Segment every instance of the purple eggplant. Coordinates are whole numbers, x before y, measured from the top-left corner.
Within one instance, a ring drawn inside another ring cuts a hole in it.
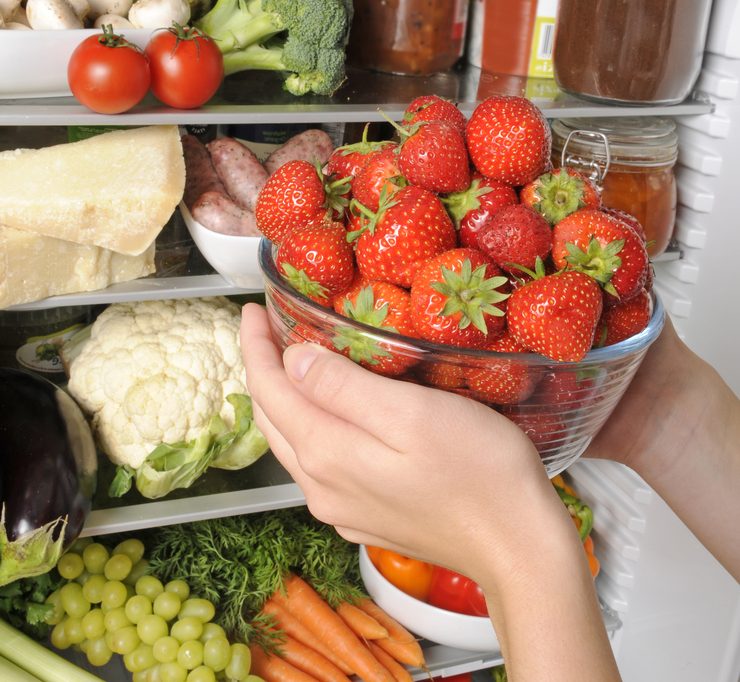
[[[91,430],[80,408],[69,394],[51,382],[35,374],[21,370],[0,367],[0,586],[19,578],[45,573],[53,567],[61,554],[78,536],[90,510],[97,477],[97,454]]]

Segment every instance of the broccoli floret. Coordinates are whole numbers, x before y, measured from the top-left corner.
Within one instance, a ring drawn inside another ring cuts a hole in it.
[[[285,71],[285,88],[293,94],[300,95],[310,92],[330,96],[344,81],[345,50],[352,18],[352,0],[218,0],[214,6],[197,24],[202,31],[214,38],[224,56],[225,74],[251,69]]]

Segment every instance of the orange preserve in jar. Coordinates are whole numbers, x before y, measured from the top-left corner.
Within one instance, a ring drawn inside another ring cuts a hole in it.
[[[560,119],[552,123],[553,164],[571,166],[591,177],[601,187],[604,206],[620,209],[634,215],[644,228],[648,242],[648,253],[654,257],[664,252],[670,241],[675,223],[677,199],[676,180],[674,170],[677,157],[678,141],[675,124],[671,119],[654,117]]]
[[[463,54],[468,12],[468,0],[354,0],[354,13],[347,51],[349,64],[356,66],[384,72],[408,75],[427,75],[448,70]]]

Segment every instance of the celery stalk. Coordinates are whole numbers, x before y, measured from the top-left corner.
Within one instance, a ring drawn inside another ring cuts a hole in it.
[[[25,671],[1,656],[0,657],[0,679],[4,682],[40,682],[38,678]]]
[[[76,666],[19,631],[0,619],[0,656],[25,670],[30,676],[31,680],[37,679],[43,682],[104,682],[100,678]],[[0,675],[1,680],[13,679]]]

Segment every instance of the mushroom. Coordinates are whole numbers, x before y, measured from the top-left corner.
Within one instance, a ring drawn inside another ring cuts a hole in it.
[[[101,28],[105,25],[111,25],[114,31],[130,29],[134,28],[133,24],[126,18],[117,14],[102,14],[95,19],[94,24],[94,28]]]
[[[13,21],[14,22],[9,22],[5,24],[3,28],[6,30],[31,30],[31,27],[25,24]]]
[[[75,29],[83,28],[83,23],[77,15],[71,4],[66,0],[27,0],[26,11],[29,23],[33,29],[42,30]]]
[[[89,0],[90,6],[89,18],[95,21],[102,16],[108,16],[112,15],[126,18],[134,0]]]
[[[0,0],[0,19],[4,23],[10,22],[15,20],[14,18],[20,7],[21,0]]]
[[[20,6],[12,18],[12,22],[22,24],[29,28],[30,28],[30,24],[29,24],[27,16],[25,7]]]
[[[67,0],[72,7],[75,13],[80,20],[84,25],[90,11],[90,5],[88,0]]]
[[[169,27],[175,22],[183,26],[188,24],[191,14],[190,6],[187,0],[136,0],[128,13],[128,19],[137,28],[158,28]]]

